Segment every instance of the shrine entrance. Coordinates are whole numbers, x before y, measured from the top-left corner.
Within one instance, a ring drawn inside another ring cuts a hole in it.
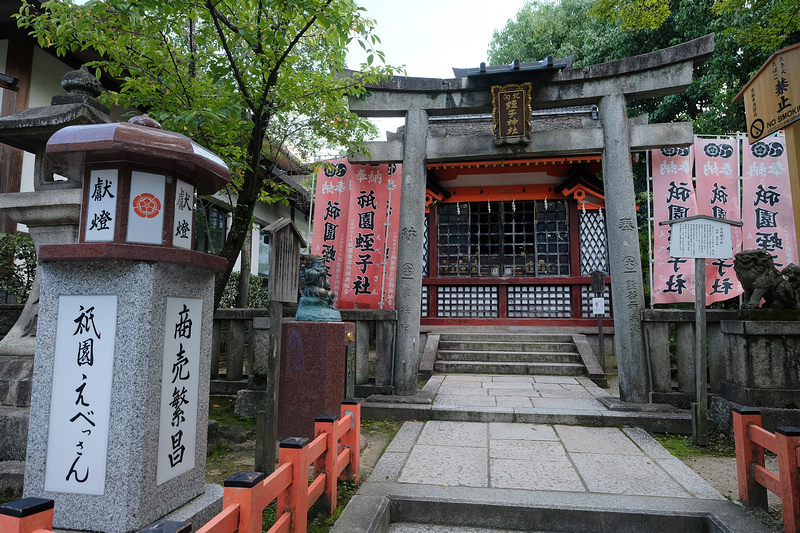
[[[494,299],[488,311],[477,309],[469,313],[497,313],[497,320],[512,320],[508,312],[532,313],[518,304],[517,291],[555,291],[556,312],[569,313],[569,317],[538,319],[578,321],[583,283],[579,258],[580,226],[577,204],[570,205],[569,187],[557,180],[537,184],[533,177],[523,186],[552,185],[554,206],[561,200],[565,209],[549,220],[550,194],[516,199],[517,190],[488,198],[487,188],[508,186],[484,175],[471,185],[465,175],[462,187],[446,187],[446,165],[513,162],[571,157],[600,156],[605,198],[610,198],[605,210],[608,262],[621,399],[642,404],[649,402],[647,363],[640,316],[644,300],[631,153],[655,147],[689,145],[694,141],[691,123],[649,124],[646,116],[629,119],[627,102],[682,92],[691,82],[694,67],[710,56],[714,48],[713,34],[670,48],[617,61],[577,68],[551,57],[541,62],[457,70],[453,79],[397,78],[368,87],[368,96],[350,98],[350,110],[362,116],[405,116],[404,134],[368,146],[370,158],[351,159],[352,163],[402,163],[402,173],[395,309],[397,313],[393,384],[395,394],[414,394],[420,355],[420,326],[424,320],[467,319],[440,315],[456,312],[487,294]],[[591,118],[537,131],[531,127],[533,110],[594,106]],[[436,122],[440,117],[472,119],[491,112],[495,126],[490,134],[465,128],[459,134]],[[427,192],[446,195],[436,187],[442,184],[451,198],[441,198],[432,211]],[[428,234],[428,276],[424,276],[420,254]],[[457,195],[468,187],[477,187],[477,194]],[[568,283],[551,283],[554,271]],[[516,202],[532,202],[521,205],[520,218],[516,217]],[[522,220],[525,232],[516,230],[517,220]],[[539,223],[545,226],[544,235],[537,236]],[[484,321],[493,317],[468,317]],[[559,241],[559,234],[570,241]],[[528,236],[533,225],[533,240]]]
[[[608,272],[605,221],[605,207],[602,183],[594,176],[600,169],[600,156],[583,156],[512,161],[428,164],[428,179],[431,185],[427,192],[426,215],[426,238],[424,242],[421,325],[467,325],[598,326],[591,307],[590,274],[596,270]],[[606,291],[607,326],[612,326],[610,294]]]

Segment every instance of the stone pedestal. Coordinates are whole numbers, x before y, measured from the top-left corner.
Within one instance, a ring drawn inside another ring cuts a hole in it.
[[[341,402],[345,399],[346,355],[347,346],[354,344],[355,324],[348,322],[313,322],[292,321],[283,323],[279,395],[278,440],[290,437],[303,437],[312,439],[314,435],[314,421],[318,415],[338,414]]]
[[[204,502],[208,517],[221,510],[221,490],[208,502],[205,475],[214,274],[212,270],[160,262],[124,261],[56,261],[44,263],[29,430],[24,495],[55,499],[54,524],[56,528],[121,533],[138,530],[193,500]],[[172,341],[180,341],[181,347],[172,350]],[[88,349],[90,338],[95,349]]]
[[[796,321],[777,321],[734,320],[720,322],[725,341],[726,372],[719,391],[723,397],[739,404],[754,407],[768,407],[796,409],[800,408],[800,323]],[[794,311],[781,311],[785,318],[793,318]]]

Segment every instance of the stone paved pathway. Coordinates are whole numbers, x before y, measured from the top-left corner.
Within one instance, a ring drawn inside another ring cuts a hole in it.
[[[686,426],[686,414],[654,410],[621,402],[585,377],[438,374],[431,377],[419,395],[413,398],[393,397],[367,400],[361,410],[367,417],[405,419],[404,424],[333,528],[331,533],[502,533],[507,530],[543,533],[547,531],[587,531],[613,533],[620,531],[700,531],[723,530],[733,533],[766,532],[763,526],[726,498],[650,436],[642,427],[663,431]]]
[[[425,422],[407,422],[387,449],[371,476],[370,481],[449,486],[457,486],[651,496],[721,500],[725,498],[665,449],[643,430],[636,428],[598,428],[581,426],[429,421]]]
[[[566,376],[521,376],[448,374],[441,376],[442,380],[433,402],[433,406],[494,407],[535,408],[573,410],[607,410],[596,398],[600,396],[608,396],[607,392],[602,389],[586,378],[578,378]]]

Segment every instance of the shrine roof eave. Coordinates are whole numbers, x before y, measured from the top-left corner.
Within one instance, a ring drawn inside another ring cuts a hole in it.
[[[596,103],[604,96],[621,92],[630,100],[664,96],[681,92],[692,82],[693,67],[705,61],[714,51],[714,34],[709,35],[661,50],[610,62],[576,68],[529,72],[529,80],[533,84],[532,108],[545,109],[556,103],[560,106],[587,105]],[[359,115],[379,117],[402,116],[407,109],[425,109],[431,116],[491,112],[491,96],[489,86],[503,82],[496,78],[470,77],[444,79],[443,78],[395,77],[382,83],[368,85],[369,95],[365,98],[349,98],[350,110]],[[515,77],[514,82],[524,81]]]
[[[496,146],[493,135],[477,135],[439,138],[428,137],[426,147],[426,159],[430,162],[474,161],[496,159],[514,159],[570,156],[601,153],[603,149],[603,129],[598,128],[555,130],[531,133],[531,142],[527,144]],[[660,124],[637,124],[633,119],[630,124],[631,151],[638,151],[669,146],[690,146],[694,141],[692,123],[687,122]],[[354,163],[364,164],[371,163],[403,163],[403,141],[383,141],[366,143],[370,156],[351,156],[350,160]]]

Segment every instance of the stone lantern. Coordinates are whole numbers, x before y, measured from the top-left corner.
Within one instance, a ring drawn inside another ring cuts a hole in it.
[[[214,275],[225,266],[225,259],[192,250],[195,195],[215,193],[229,181],[229,170],[219,158],[182,135],[161,130],[156,121],[143,117],[124,123],[67,127],[53,134],[47,145],[47,156],[53,171],[81,184],[82,202],[77,243],[39,246],[42,276],[24,494],[55,500],[54,528],[120,533],[140,529],[167,515],[199,525],[221,510],[221,487],[205,485],[205,468]]]

